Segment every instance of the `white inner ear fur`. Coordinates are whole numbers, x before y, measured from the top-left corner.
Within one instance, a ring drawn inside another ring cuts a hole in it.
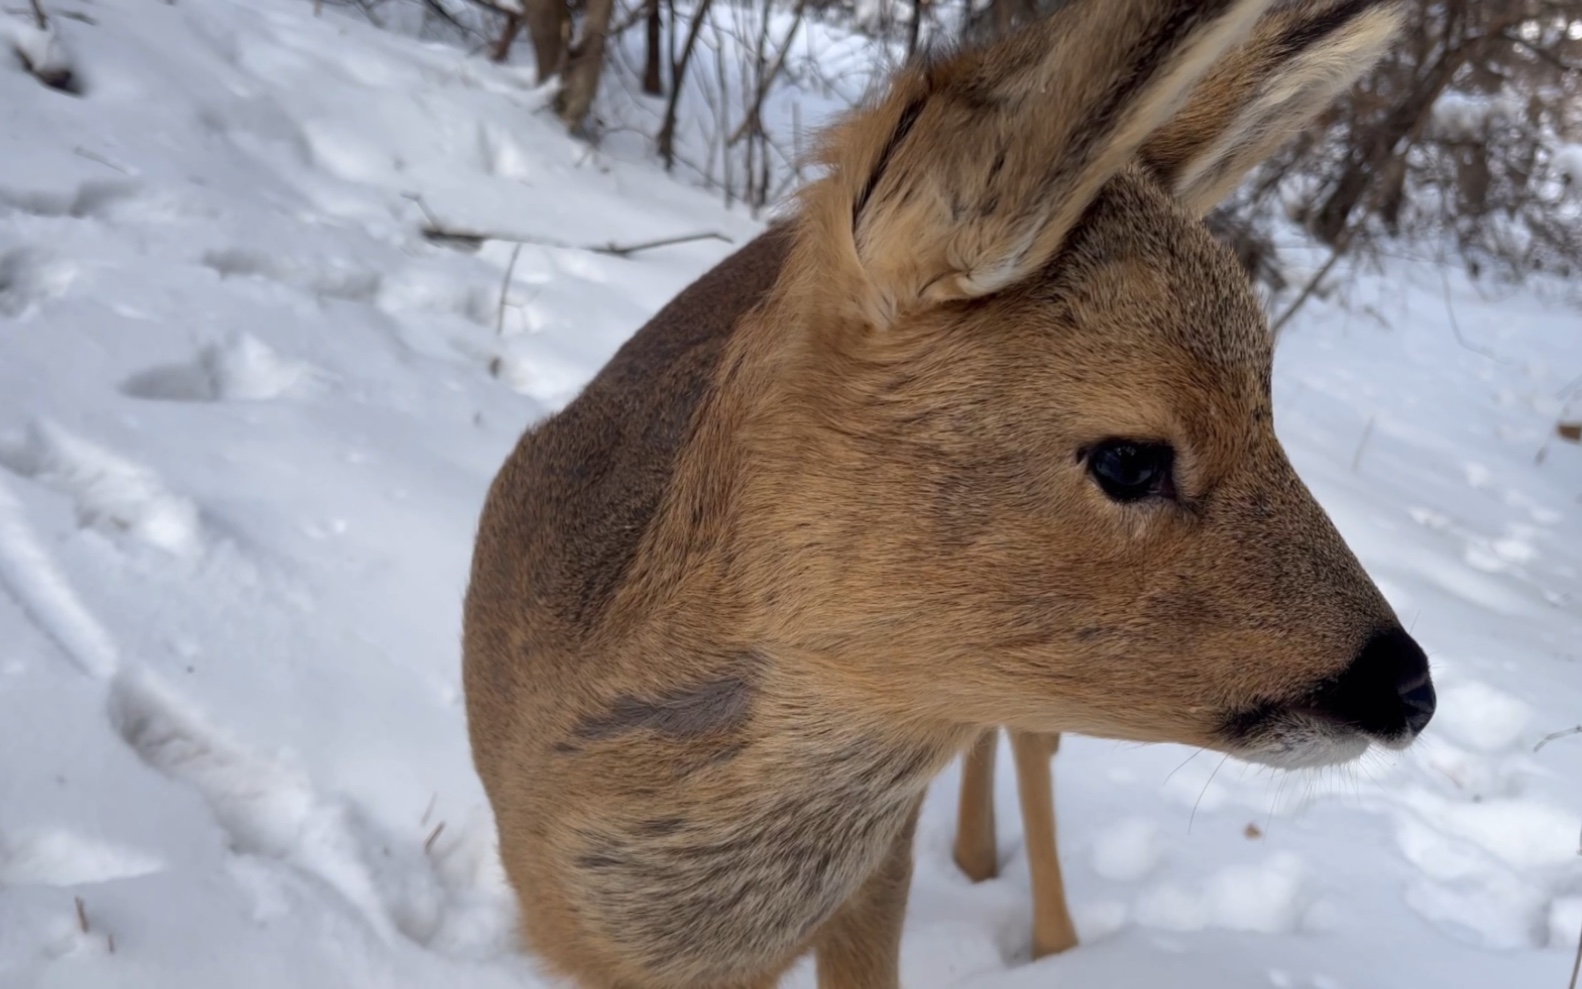
[[[1253,167],[1304,126],[1368,68],[1375,63],[1392,41],[1400,23],[1394,11],[1388,7],[1370,10],[1313,47],[1302,52],[1267,78],[1230,127],[1178,176],[1174,186],[1175,196],[1204,213],[1230,192],[1243,173]]]

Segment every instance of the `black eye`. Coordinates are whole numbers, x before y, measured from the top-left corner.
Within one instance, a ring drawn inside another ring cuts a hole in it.
[[[1087,452],[1088,472],[1108,497],[1119,502],[1131,502],[1152,496],[1174,497],[1174,488],[1172,479],[1173,449],[1166,443],[1111,440],[1096,445]]]

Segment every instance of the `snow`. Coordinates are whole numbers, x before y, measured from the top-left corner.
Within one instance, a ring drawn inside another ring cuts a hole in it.
[[[1551,160],[1554,171],[1565,183],[1573,187],[1582,187],[1582,145],[1568,144],[1556,149]]]
[[[81,94],[52,90],[0,59],[0,986],[10,987],[550,986],[512,946],[514,911],[494,856],[492,822],[467,752],[458,671],[459,605],[483,492],[522,427],[565,402],[647,315],[733,246],[707,239],[622,257],[577,248],[715,231],[741,244],[758,226],[621,147],[594,151],[561,135],[529,73],[402,38],[303,0],[55,1],[56,29],[72,55]],[[1028,879],[1009,755],[999,760],[1003,878],[973,886],[950,863],[957,772],[944,773],[924,808],[902,965],[908,989],[1062,986],[1319,989],[1563,985],[1582,920],[1582,738],[1541,739],[1582,720],[1582,448],[1552,438],[1582,367],[1578,315],[1529,293],[1486,298],[1457,274],[1400,263],[1305,311],[1284,333],[1276,368],[1277,425],[1298,468],[1433,659],[1443,702],[1433,727],[1413,750],[1322,773],[1281,774],[1178,748],[1068,738],[1054,762],[1063,857],[1082,947],[1030,965]],[[430,224],[529,241],[425,239]],[[787,984],[813,985],[807,964]]]
[[[1451,92],[1444,95],[1435,103],[1432,113],[1433,123],[1442,136],[1451,139],[1475,139],[1487,136],[1488,130],[1497,123],[1520,115],[1521,106],[1513,97],[1503,94],[1472,94]]]

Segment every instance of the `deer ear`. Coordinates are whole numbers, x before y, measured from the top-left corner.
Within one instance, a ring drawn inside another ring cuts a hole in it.
[[[994,293],[1029,276],[1047,263],[1106,180],[1134,160],[1144,141],[1175,112],[1188,92],[1224,53],[1246,37],[1270,0],[1075,0],[1039,23],[994,45],[907,67],[876,102],[855,112],[826,135],[820,157],[830,172],[804,192],[795,265],[809,275],[810,293],[871,325],[886,327],[898,314]]]
[[[1226,197],[1246,174],[1307,125],[1383,55],[1400,29],[1404,5],[1398,0],[1317,0],[1287,4],[1261,19],[1246,42],[1231,52],[1205,75],[1178,114],[1149,138],[1140,154],[1143,161],[1189,211],[1202,216]]]

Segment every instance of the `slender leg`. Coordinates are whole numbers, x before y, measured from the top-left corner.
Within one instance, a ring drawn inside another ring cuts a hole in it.
[[[957,866],[975,883],[995,877],[998,871],[994,803],[994,775],[998,735],[998,730],[985,731],[963,757],[962,778],[954,856]]]
[[[913,838],[922,798],[918,798],[902,831],[897,835],[884,862],[820,932],[816,944],[817,989],[899,989],[899,956],[905,909],[913,868]]]
[[[1017,771],[1019,797],[1031,877],[1034,906],[1033,955],[1035,959],[1062,952],[1076,945],[1078,941],[1068,907],[1058,855],[1050,760],[1059,746],[1059,735],[1012,731],[1011,740]]]

